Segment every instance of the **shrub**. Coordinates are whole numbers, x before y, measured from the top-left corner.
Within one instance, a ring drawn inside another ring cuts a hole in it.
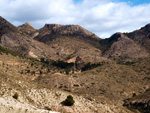
[[[35,71],[32,71],[31,74],[35,74]]]
[[[81,70],[84,71],[90,70],[98,67],[98,66],[102,66],[104,64],[98,63],[94,64],[96,63],[92,64],[90,62],[83,67],[82,68]]]
[[[43,108],[46,110],[51,111],[51,110],[52,109],[47,106]]]
[[[64,105],[69,106],[70,106],[74,105],[75,101],[74,101],[72,96],[70,95],[69,94],[64,102]]]
[[[68,75],[70,71],[69,69],[66,69],[65,73]]]
[[[17,100],[19,96],[17,92],[13,95],[13,98]]]
[[[27,73],[30,73],[30,70],[27,70]]]
[[[133,97],[137,96],[136,95],[136,93],[133,93]]]
[[[43,73],[40,69],[40,74],[44,74]]]
[[[44,59],[43,57],[39,60],[44,63],[45,61],[45,57]]]

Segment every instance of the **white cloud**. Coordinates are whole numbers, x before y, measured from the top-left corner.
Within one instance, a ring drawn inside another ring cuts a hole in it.
[[[117,32],[127,32],[132,31],[141,27],[150,22],[150,14],[149,10],[150,8],[150,4],[147,4],[135,6],[131,6],[127,3],[121,2],[112,2],[108,0],[83,0],[83,2],[76,4],[74,4],[73,0],[0,0],[0,15],[12,22],[13,24],[18,25],[22,24],[27,21],[37,28],[43,27],[45,23],[69,24],[78,24],[91,31],[95,33],[99,36],[103,38],[104,37],[108,37],[114,33]]]

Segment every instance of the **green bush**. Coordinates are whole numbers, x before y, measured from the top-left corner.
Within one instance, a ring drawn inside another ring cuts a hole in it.
[[[17,100],[19,96],[17,92],[13,95],[13,98]]]
[[[64,105],[69,106],[75,105],[74,104],[75,102],[72,96],[70,95],[69,94],[64,102]]]

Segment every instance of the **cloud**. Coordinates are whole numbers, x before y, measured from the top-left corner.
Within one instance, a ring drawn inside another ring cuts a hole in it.
[[[150,14],[149,10],[150,8],[150,4],[146,4],[142,5],[132,6],[125,2],[113,2],[109,0],[83,0],[82,2],[78,2],[76,3],[72,0],[19,0],[0,0],[0,15],[12,22],[13,24],[18,25],[22,24],[27,21],[31,23],[34,27],[39,28],[41,28],[46,23],[68,24],[78,24],[91,31],[95,33],[99,36],[103,38],[108,37],[114,33],[117,32],[127,32],[132,31],[141,27],[150,22]]]

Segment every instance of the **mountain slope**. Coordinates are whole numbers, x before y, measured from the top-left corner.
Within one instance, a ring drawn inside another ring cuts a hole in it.
[[[98,43],[100,39],[94,34],[77,25],[67,25],[67,26],[52,24],[53,25],[47,24],[44,27],[39,30],[36,30],[28,23],[23,24],[22,26],[16,27],[11,24],[7,21],[1,17],[1,22],[0,26],[2,30],[0,30],[1,32],[0,41],[0,45],[4,47],[24,55],[32,57],[37,58],[45,57],[46,59],[59,60],[63,60],[65,61],[70,59],[71,58],[79,56],[83,58],[85,63],[86,62],[94,62],[95,58],[97,58],[97,62],[98,61],[102,60],[101,55],[101,51],[97,48],[99,47],[99,43]]]
[[[99,42],[100,38],[99,38],[94,34],[86,30],[80,26],[76,25],[66,25],[50,24],[46,24],[44,27],[39,30],[39,34],[38,36],[33,39],[35,39],[46,44],[50,47],[56,52],[58,59],[65,60],[70,60],[68,59],[78,56],[80,56],[84,61],[85,62],[89,61],[93,63],[96,55],[98,61],[104,59],[102,58],[101,57],[101,50],[99,50]]]
[[[140,29],[129,33],[116,33],[109,38],[107,39],[100,40],[100,49],[102,50],[103,56],[111,59],[123,62],[131,61],[135,61],[139,59],[140,58],[145,58],[149,56],[150,52],[150,24],[148,24]]]
[[[3,18],[0,16],[0,37],[4,34],[10,32],[16,32],[17,28],[16,30],[16,27]]]
[[[136,43],[135,42],[135,41],[129,38],[125,35],[122,33],[117,33],[115,34],[111,37],[110,38],[103,41],[100,41],[100,43],[104,43],[106,44],[106,48],[105,48],[103,56],[108,58],[120,61],[133,61],[138,59],[139,58],[144,58],[148,56],[149,54],[145,48],[144,48],[140,45]],[[109,44],[109,48],[108,46]]]
[[[35,29],[34,28],[30,23],[26,22],[26,23],[18,27],[17,27],[19,31],[22,31],[22,33],[30,36],[33,38],[37,36],[39,34],[37,30]]]
[[[131,112],[119,104],[116,103],[110,99],[107,98],[103,96],[98,96],[98,98],[91,96],[78,95],[74,93],[68,92],[55,88],[51,88],[51,86],[47,85],[40,84],[36,82],[35,82],[30,78],[35,77],[38,75],[42,76],[46,76],[47,75],[44,71],[46,68],[50,68],[50,71],[55,71],[54,70],[53,66],[52,69],[48,64],[47,66],[37,61],[32,60],[13,56],[2,53],[0,56],[0,87],[0,98],[1,102],[0,103],[1,105],[0,110],[4,113],[19,113],[19,110],[26,113],[30,112],[30,111],[34,113],[45,112],[43,111],[48,112],[43,109],[47,106],[53,110],[56,111],[60,112],[81,113],[106,113],[104,112],[110,113],[114,113],[118,112],[125,113],[129,113]],[[76,103],[72,106],[65,106],[61,104],[66,98],[68,95],[72,95]],[[19,96],[18,99],[13,99],[13,95],[17,92]],[[41,68],[42,74],[41,73],[37,73],[36,69],[40,68],[39,69]],[[34,68],[35,73],[29,72]],[[49,74],[54,75],[54,72]],[[58,71],[55,72],[56,73],[58,73]]]
[[[125,33],[125,35],[126,35],[133,40],[138,44],[145,48],[149,53],[150,51],[150,24],[147,24],[147,25],[138,30],[134,31],[130,33]]]

